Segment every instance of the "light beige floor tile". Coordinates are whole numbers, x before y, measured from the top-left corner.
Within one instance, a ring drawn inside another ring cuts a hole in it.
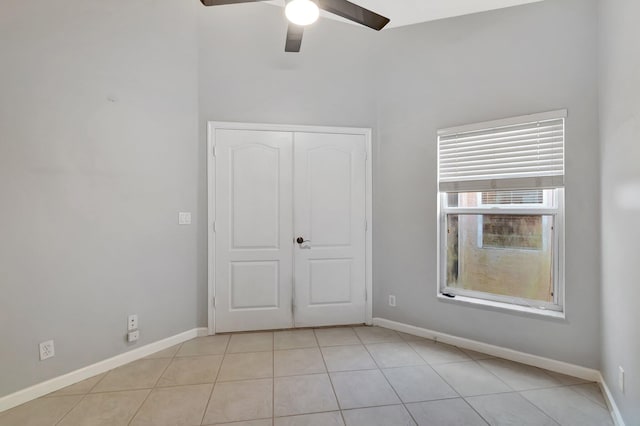
[[[570,388],[566,387],[527,391],[520,393],[523,396],[563,426],[610,426],[614,424],[607,410],[598,404],[584,397]]]
[[[327,328],[325,329],[316,329],[315,333],[320,346],[336,346],[347,345],[362,344],[352,328]]]
[[[414,341],[421,341],[426,340],[425,338],[411,334],[401,332],[397,332],[396,330],[396,332],[402,339],[403,340],[407,342]]]
[[[58,425],[61,426],[123,426],[127,425],[150,392],[150,390],[135,390],[131,391],[127,391],[92,394],[86,395],[83,400],[70,411]]]
[[[469,357],[474,360],[477,360],[490,359],[495,357],[481,352],[479,352],[463,348],[457,348],[459,349],[463,352]]]
[[[145,389],[154,387],[159,378],[172,359],[164,359],[138,360],[112,370],[92,389],[91,393],[138,389]]]
[[[210,356],[184,357],[174,358],[158,381],[157,386],[161,387],[168,386],[184,385],[214,383],[221,363],[224,355],[208,355]]]
[[[467,362],[440,364],[432,366],[440,376],[462,396],[471,396],[507,392],[513,391],[510,388],[491,373],[473,361]]]
[[[428,363],[433,365],[435,364],[470,361],[472,359],[459,349],[453,346],[441,343],[437,343],[432,341],[425,340],[420,342],[409,342],[410,346]]]
[[[563,385],[572,385],[590,383],[590,381],[579,378],[566,375],[560,373],[554,372],[547,370],[543,370],[546,374],[552,377],[558,384]]]
[[[201,423],[207,403],[209,399],[213,385],[208,384],[156,389],[153,390],[131,422],[130,426],[197,426]]]
[[[342,409],[369,407],[381,405],[388,405],[401,403],[393,389],[379,370],[365,370],[363,371],[355,371],[331,373],[331,379],[339,402]]]
[[[328,411],[333,411],[338,409],[337,401],[332,388],[331,383],[327,374],[312,375],[285,377],[275,379],[275,392],[274,396],[275,416],[280,417]]]
[[[147,356],[145,359],[171,358],[173,358],[177,353],[181,346],[181,344],[177,345],[175,345],[166,349],[159,351]]]
[[[74,384],[61,389],[46,396],[76,395],[82,395],[90,392],[95,386],[107,373],[103,373],[92,377]]]
[[[487,421],[493,426],[557,426],[556,422],[549,417],[536,407],[517,393],[506,393],[504,394],[485,395],[467,398],[467,402]]]
[[[261,332],[259,333],[250,333],[234,334],[232,335],[227,349],[227,353],[245,353],[250,352],[273,351],[273,332]]]
[[[364,408],[343,411],[346,426],[408,426],[415,426],[416,424],[407,411],[402,405],[391,405],[391,406]]]
[[[313,330],[309,329],[303,330],[290,330],[275,332],[274,335],[274,349],[277,350],[295,349],[308,348],[313,348],[318,346],[318,344]]]
[[[227,354],[224,359],[218,377],[218,381],[228,381],[252,379],[265,378],[273,377],[273,352],[257,352],[255,353],[247,353]]]
[[[347,371],[354,370],[377,369],[377,365],[364,346],[360,344],[359,345],[337,346],[322,347],[321,349],[328,371]]]
[[[325,373],[326,371],[323,359],[319,348],[311,348],[307,349],[297,349],[274,351],[274,373],[275,377],[282,376],[305,375],[317,373]]]
[[[183,343],[179,350],[175,356],[179,357],[184,356],[211,355],[218,354],[222,354],[225,352],[230,336],[228,335],[216,335],[214,336],[200,337]]]
[[[355,327],[354,330],[363,344],[379,343],[402,342],[402,338],[395,331],[379,327]]]
[[[328,412],[312,414],[276,418],[274,422],[274,426],[345,426],[342,417],[339,411],[334,411],[332,412]]]
[[[406,343],[401,342],[397,343],[388,343],[370,344],[366,345],[368,350],[380,368],[386,368],[407,366],[416,365],[424,365],[425,361]]]
[[[53,426],[79,402],[83,397],[79,395],[65,395],[63,396],[52,396],[44,398],[40,398],[26,403],[0,414],[0,426]]]
[[[587,383],[585,384],[576,385],[569,387],[573,390],[592,401],[597,403],[603,407],[607,409],[607,404],[600,387],[597,383]]]
[[[223,383],[216,383],[206,412],[204,418],[203,424],[210,424],[225,423],[258,419],[262,419],[272,417],[273,397],[273,379],[263,379],[259,380],[252,380]]]
[[[416,402],[459,397],[458,394],[429,366],[426,365],[422,366],[417,366],[386,369],[382,371],[403,402]]]
[[[492,358],[494,359],[481,360],[477,362],[490,371],[513,389],[518,390],[526,390],[553,387],[557,385],[557,382],[542,370],[535,367],[529,366],[522,364],[499,358]]]
[[[409,404],[405,405],[417,422],[419,426],[487,426],[487,423],[461,398],[451,399]]]
[[[274,425],[272,419],[262,419],[258,420],[254,420],[238,422],[228,423],[217,423],[216,426],[270,426]]]

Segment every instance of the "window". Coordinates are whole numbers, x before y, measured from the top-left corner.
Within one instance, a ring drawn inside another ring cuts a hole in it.
[[[442,130],[438,132],[440,229],[439,248],[439,290],[441,294],[459,299],[509,307],[523,306],[527,309],[553,311],[563,311],[563,283],[564,211],[564,130],[566,110]]]

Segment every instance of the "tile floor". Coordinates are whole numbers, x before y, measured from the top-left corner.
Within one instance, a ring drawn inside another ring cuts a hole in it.
[[[198,338],[81,382],[0,414],[0,426],[73,426],[164,425],[309,426],[496,425],[553,425],[600,426],[613,424],[597,384],[474,352],[377,327],[345,327],[223,335]]]

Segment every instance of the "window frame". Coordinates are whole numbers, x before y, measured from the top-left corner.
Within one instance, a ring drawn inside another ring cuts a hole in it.
[[[529,204],[522,207],[495,208],[492,204],[487,207],[447,207],[447,197],[450,192],[439,192],[438,249],[438,297],[448,298],[445,294],[463,297],[465,302],[482,301],[484,305],[489,304],[496,307],[519,310],[523,307],[535,313],[564,313],[564,188],[548,188],[553,190],[554,207],[531,208]],[[451,214],[483,215],[488,214],[553,216],[553,245],[552,249],[553,301],[549,302],[457,288],[448,286],[446,280],[448,236],[447,229],[447,217]]]
[[[560,319],[566,318],[565,279],[565,189],[564,191],[566,127],[567,109],[559,110],[508,118],[441,129],[437,131],[437,238],[436,258],[437,257],[436,280],[437,298],[444,302],[471,304],[493,309],[545,316]],[[519,207],[513,205],[508,208],[499,208],[501,214],[527,214],[540,215],[547,214],[553,216],[553,263],[552,267],[553,281],[553,302],[546,302],[468,290],[463,290],[447,286],[447,214],[496,214],[498,210],[471,208],[447,208],[447,194],[465,192],[483,192],[499,190],[537,190],[539,189],[552,189],[554,196],[554,207],[529,209],[530,205]],[[441,181],[440,146],[441,137],[447,137],[452,134],[478,131],[482,132],[503,127],[513,126],[562,119],[562,166],[558,173],[525,173],[516,177],[508,176],[488,176],[475,179],[461,176],[459,180],[448,177]]]

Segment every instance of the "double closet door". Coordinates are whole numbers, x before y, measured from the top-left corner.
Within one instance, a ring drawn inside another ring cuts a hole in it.
[[[221,332],[364,323],[366,315],[366,144],[365,135],[326,133],[215,129],[215,332]]]

